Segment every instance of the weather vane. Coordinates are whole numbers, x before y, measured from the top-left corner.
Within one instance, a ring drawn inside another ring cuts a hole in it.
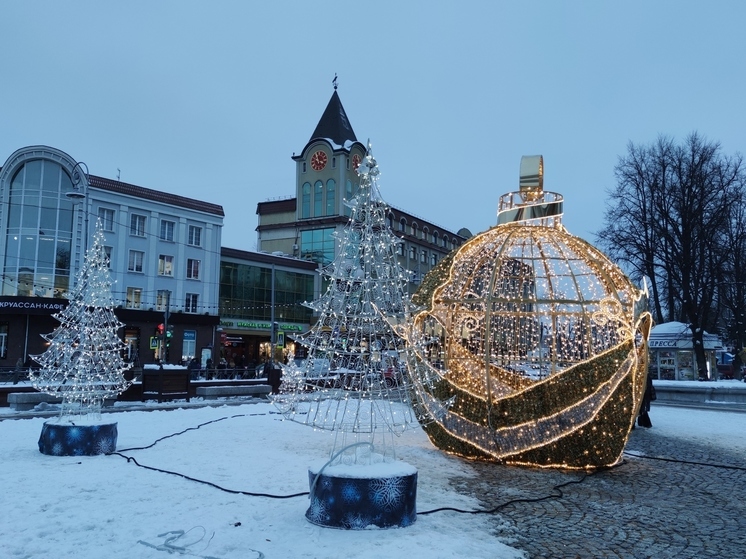
[[[332,81],[335,92],[337,89],[337,76],[336,72],[333,80],[334,81]]]

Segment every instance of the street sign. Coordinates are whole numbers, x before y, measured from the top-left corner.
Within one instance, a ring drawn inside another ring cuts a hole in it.
[[[285,340],[285,336],[283,331],[277,332],[277,336],[276,347],[283,348],[284,346]]]

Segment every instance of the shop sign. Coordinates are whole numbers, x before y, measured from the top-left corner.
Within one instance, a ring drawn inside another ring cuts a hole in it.
[[[226,320],[222,320],[219,324],[223,327],[262,330],[271,330],[271,322],[240,321]],[[285,331],[291,331],[302,332],[304,328],[300,325],[292,324],[279,323],[279,329]]]

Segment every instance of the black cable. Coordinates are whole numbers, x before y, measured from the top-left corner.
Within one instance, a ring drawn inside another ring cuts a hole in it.
[[[126,459],[128,462],[132,462],[139,467],[152,471],[173,475],[198,483],[204,484],[228,493],[257,497],[264,497],[278,499],[284,499],[310,495],[309,492],[305,492],[287,495],[278,495],[261,493],[257,493],[239,490],[234,490],[228,489],[211,482],[194,478],[178,472],[174,472],[141,464],[133,457],[129,457],[117,452],[113,452],[109,455],[116,455]]]
[[[552,491],[556,493],[536,498],[523,498],[513,499],[490,509],[470,510],[466,510],[449,507],[443,507],[421,512],[417,512],[417,515],[425,515],[437,512],[446,511],[450,511],[467,514],[493,514],[506,507],[512,504],[521,503],[532,503],[539,502],[550,499],[558,499],[564,496],[561,488],[574,484],[580,484],[592,474],[586,473],[581,478],[558,484],[552,487]]]
[[[689,461],[663,457],[649,456],[641,454],[635,454],[624,450],[624,454],[634,457],[667,462],[702,466],[725,469],[734,470],[746,471],[746,467],[727,465],[723,464]]]
[[[156,440],[149,445],[142,447],[136,447],[121,449],[120,452],[125,452],[137,450],[145,450],[154,447],[159,442],[172,437],[178,436],[190,431],[199,429],[203,426],[222,421],[227,419],[231,419],[240,417],[259,416],[277,414],[280,412],[274,412],[270,411],[265,413],[239,414],[231,416],[227,416],[200,424],[195,427],[190,427],[181,431],[167,435]]]

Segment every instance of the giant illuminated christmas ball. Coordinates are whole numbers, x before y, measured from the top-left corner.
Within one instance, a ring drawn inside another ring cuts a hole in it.
[[[641,403],[647,372],[647,338],[651,323],[645,291],[636,288],[618,267],[589,243],[568,233],[561,224],[562,196],[543,190],[543,160],[540,155],[522,158],[520,191],[504,195],[499,202],[498,225],[472,238],[430,273],[414,300],[424,307],[405,328],[410,350],[410,371],[418,388],[417,396],[429,419],[422,424],[432,441],[443,450],[471,458],[488,459],[511,464],[546,467],[593,468],[615,464],[620,458]]]

